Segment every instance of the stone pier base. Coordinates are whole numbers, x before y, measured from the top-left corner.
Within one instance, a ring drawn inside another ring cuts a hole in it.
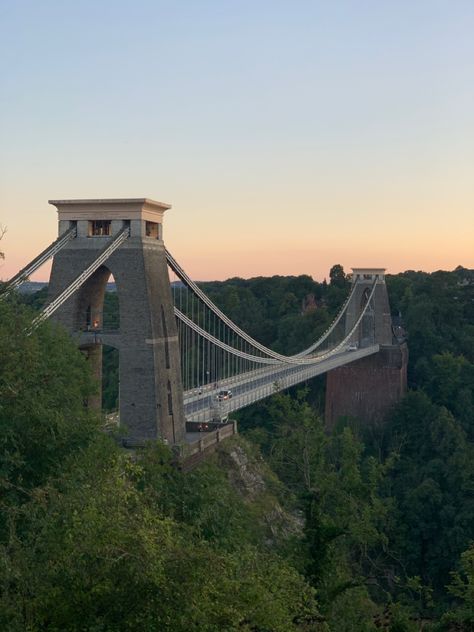
[[[380,352],[331,371],[327,373],[325,418],[326,426],[329,431],[333,429],[339,418],[344,417],[356,418],[364,424],[373,424],[380,423],[393,406],[403,397],[407,388],[407,374],[408,352],[407,344],[382,346]]]

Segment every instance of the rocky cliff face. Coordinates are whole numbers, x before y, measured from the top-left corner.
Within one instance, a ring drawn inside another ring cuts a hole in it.
[[[255,448],[240,437],[227,443],[218,453],[218,458],[222,466],[225,467],[231,484],[246,501],[254,507],[256,519],[266,528],[268,545],[280,543],[293,537],[301,537],[304,521],[302,513],[292,508],[293,499],[288,496],[288,492],[259,455],[255,453]]]
[[[250,459],[248,454],[245,450],[242,445],[235,445],[229,450],[228,455],[234,467],[229,470],[229,478],[240,492],[244,496],[251,500],[260,494],[263,494],[266,490],[266,486],[261,472],[255,459]]]

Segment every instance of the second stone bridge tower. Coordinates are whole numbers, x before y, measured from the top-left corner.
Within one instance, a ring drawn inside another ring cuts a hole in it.
[[[87,268],[114,237],[127,229],[130,236],[85,283],[58,310],[54,316],[76,339],[79,346],[87,355],[97,377],[101,378],[103,343],[119,350],[119,401],[120,423],[129,431],[125,440],[128,445],[139,445],[145,441],[160,438],[172,444],[182,442],[185,434],[185,424],[178,339],[163,238],[163,215],[170,205],[143,198],[138,199],[60,200],[49,201],[58,208],[59,230],[60,235],[75,226],[78,234],[54,257],[49,287],[49,299],[53,300]],[[116,284],[120,314],[118,329],[106,331],[103,326],[103,309],[106,286],[112,273]],[[100,408],[100,398],[96,399],[95,405]]]
[[[326,386],[326,408],[325,412],[326,424],[329,429],[333,428],[340,417],[356,418],[363,424],[380,423],[390,409],[406,393],[408,353],[407,345],[394,335],[385,277],[385,268],[353,268],[352,287],[354,294],[346,314],[346,332],[350,331],[360,311],[365,305],[373,288],[374,292],[371,302],[358,330],[357,339],[353,341],[354,347],[362,348],[375,343],[381,347],[378,353],[345,365],[328,372]]]

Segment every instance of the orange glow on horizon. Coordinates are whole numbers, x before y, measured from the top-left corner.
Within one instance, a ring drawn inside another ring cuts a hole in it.
[[[428,272],[439,270],[453,270],[459,265],[468,268],[474,268],[474,263],[468,237],[464,244],[459,242],[458,247],[449,250],[443,246],[443,239],[423,245],[415,244],[416,238],[405,238],[400,247],[370,249],[363,243],[359,249],[352,245],[309,249],[274,246],[267,243],[259,250],[243,242],[241,253],[237,249],[238,245],[226,252],[225,247],[203,246],[201,252],[197,248],[175,247],[169,249],[191,277],[198,281],[223,280],[234,277],[249,278],[260,276],[286,276],[307,274],[320,281],[328,277],[330,268],[337,263],[341,264],[348,273],[352,267],[384,267],[390,275],[409,270],[422,270]],[[30,246],[28,250],[11,252],[5,243],[6,258],[0,267],[0,279],[7,280],[13,276],[36,256],[45,245],[35,250]],[[52,262],[48,262],[31,277],[32,281],[48,281]]]

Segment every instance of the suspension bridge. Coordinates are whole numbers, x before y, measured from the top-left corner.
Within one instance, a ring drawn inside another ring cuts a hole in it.
[[[119,351],[119,416],[121,425],[127,429],[127,445],[138,445],[147,440],[159,438],[175,446],[185,442],[190,430],[216,429],[226,424],[229,414],[280,391],[324,373],[338,376],[338,385],[330,403],[332,417],[339,413],[337,401],[346,401],[354,378],[353,370],[346,379],[338,370],[353,365],[363,377],[367,398],[371,397],[371,380],[384,399],[393,400],[402,395],[405,364],[392,360],[399,346],[393,335],[383,268],[354,268],[349,294],[330,327],[308,347],[293,355],[283,355],[256,341],[222,312],[187,274],[165,246],[163,239],[163,215],[171,206],[145,198],[135,199],[66,200],[49,201],[58,209],[59,237],[3,287],[0,298],[6,298],[47,261],[53,259],[47,304],[31,323],[31,332],[49,317],[65,326],[88,358],[97,377],[101,379],[103,345],[114,347]],[[116,284],[119,306],[118,318],[110,324],[104,317],[104,299],[107,283],[112,274]],[[380,368],[369,359],[388,349],[392,359]],[[89,405],[100,406],[99,396]]]

